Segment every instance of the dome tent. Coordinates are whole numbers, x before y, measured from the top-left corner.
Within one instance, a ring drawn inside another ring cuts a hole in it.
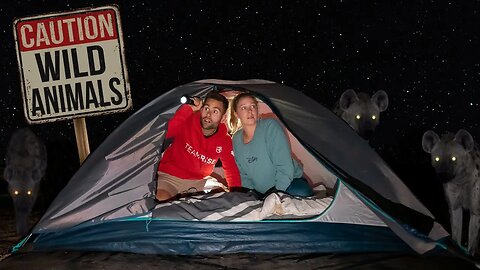
[[[157,98],[139,110],[118,127],[88,158],[51,205],[29,235],[15,249],[23,247],[27,250],[93,250],[122,251],[153,254],[210,254],[248,252],[276,253],[355,252],[414,250],[419,253],[424,253],[441,246],[440,241],[449,235],[431,214],[367,143],[333,113],[305,95],[287,86],[264,80],[230,81],[216,80],[202,80],[177,87]],[[275,115],[288,131],[293,153],[304,163],[305,172],[313,186],[321,183],[335,190],[332,202],[325,211],[315,217],[291,220],[223,221],[182,220],[159,218],[149,215],[155,207],[154,196],[156,171],[168,121],[179,106],[179,97],[186,95],[205,96],[210,90],[217,90],[226,94],[230,91],[248,91],[254,93],[267,108]]]

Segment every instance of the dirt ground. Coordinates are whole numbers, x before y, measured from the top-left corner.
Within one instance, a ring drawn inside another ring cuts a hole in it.
[[[8,249],[19,239],[15,232],[15,222],[13,212],[2,209],[2,211],[0,211],[0,240],[1,238],[0,245],[0,255],[4,255],[8,253]]]
[[[0,209],[0,259],[4,257],[8,254],[11,247],[19,242],[20,238],[16,233],[15,224],[15,219],[13,209],[10,207],[4,207]],[[29,219],[29,225],[32,226],[40,219],[40,213],[34,211]]]

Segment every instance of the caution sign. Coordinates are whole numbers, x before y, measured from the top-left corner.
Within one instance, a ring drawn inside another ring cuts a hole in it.
[[[46,122],[125,111],[131,107],[130,89],[125,62],[123,40],[119,12],[117,6],[105,6],[105,7],[77,10],[69,12],[57,13],[17,19],[14,22],[14,32],[18,62],[20,71],[24,109],[27,121],[32,124]]]

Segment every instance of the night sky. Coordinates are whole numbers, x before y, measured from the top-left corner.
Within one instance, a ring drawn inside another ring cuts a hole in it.
[[[130,80],[133,108],[130,112],[86,118],[92,151],[127,117],[153,99],[174,87],[200,79],[213,78],[230,80],[263,79],[283,83],[302,92],[331,109],[344,90],[349,88],[371,94],[380,89],[388,92],[390,103],[388,109],[381,116],[381,123],[371,144],[429,209],[442,219],[447,212],[440,183],[435,181],[428,155],[422,151],[421,142],[423,132],[431,128],[439,134],[464,128],[479,142],[480,138],[479,112],[480,108],[480,1],[474,1],[344,1],[269,1],[265,3],[258,1],[117,1],[6,1],[0,3],[0,68],[1,96],[0,155],[4,155],[10,134],[17,128],[27,126],[23,111],[19,74],[12,25],[14,18],[115,3],[119,6],[123,28],[127,67]],[[66,181],[79,166],[72,120],[30,126],[47,144],[50,157],[48,174]],[[0,192],[5,192],[5,184],[1,183]]]

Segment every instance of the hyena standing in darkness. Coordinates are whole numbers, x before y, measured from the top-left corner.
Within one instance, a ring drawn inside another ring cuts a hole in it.
[[[28,219],[38,194],[40,182],[45,173],[47,165],[47,153],[45,145],[39,139],[30,129],[26,128],[17,130],[13,133],[8,146],[6,158],[6,166],[4,170],[4,177],[8,184],[8,189],[13,201],[15,212],[17,234],[22,235],[28,231]]]
[[[357,93],[353,90],[349,89],[342,94],[334,112],[350,125],[360,136],[366,140],[370,140],[380,120],[380,113],[386,110],[388,106],[388,96],[386,92],[382,90],[378,91],[371,97],[367,94],[362,92]]]
[[[461,129],[455,135],[451,133],[444,134],[441,138],[434,132],[430,130],[424,133],[422,143],[424,151],[431,154],[431,161],[439,180],[443,183],[443,185],[450,213],[451,228],[453,240],[461,246],[463,210],[468,210],[470,214],[469,228],[468,233],[468,252],[473,256],[478,249],[478,236],[480,225],[480,179],[479,175],[480,165],[480,150],[479,146],[473,139],[470,133],[465,130]]]

